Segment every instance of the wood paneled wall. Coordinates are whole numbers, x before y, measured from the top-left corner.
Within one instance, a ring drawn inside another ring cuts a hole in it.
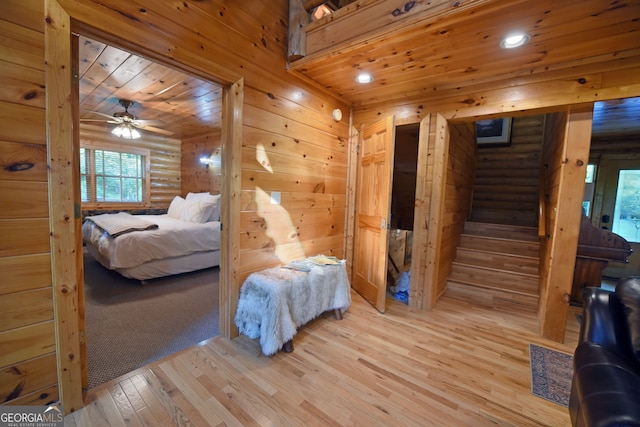
[[[212,194],[219,194],[221,189],[222,159],[222,136],[219,130],[201,136],[182,140],[181,153],[181,166],[182,186],[181,195],[184,196],[190,192],[209,192]],[[211,159],[212,163],[207,166],[203,165],[199,159],[203,157]]]
[[[544,130],[544,115],[513,117],[510,146],[487,146],[479,147],[471,220],[481,222],[529,226],[537,226],[540,160]]]
[[[331,114],[336,107],[349,112],[349,106],[285,69],[288,5],[287,0],[231,2],[222,0],[173,2],[107,0],[103,2],[55,0],[81,27],[133,51],[140,47],[155,60],[166,59],[199,76],[214,75],[222,82],[243,82],[232,89],[240,94],[244,83],[244,106],[228,113],[242,112],[243,134],[241,170],[229,171],[240,183],[241,210],[232,211],[229,220],[240,224],[239,233],[230,237],[239,241],[239,257],[232,253],[231,289],[224,289],[222,304],[231,304],[220,312],[229,314],[221,323],[232,324],[237,296],[244,277],[254,271],[287,261],[292,256],[322,253],[344,257],[347,165],[349,145],[348,117],[336,123]],[[0,336],[1,398],[5,403],[50,402],[63,395],[67,412],[80,400],[78,385],[62,379],[58,394],[56,374],[56,347],[51,299],[52,274],[48,206],[57,200],[48,200],[47,186],[57,185],[60,191],[73,192],[73,182],[47,183],[45,87],[44,9],[41,1],[8,0],[3,2],[0,18],[3,48],[0,52],[2,87],[0,91],[0,156],[3,166],[0,175],[3,207],[0,218],[0,264],[3,276],[0,298],[2,317]],[[190,180],[180,191],[174,173],[161,175],[155,203],[168,205],[176,191],[184,193],[203,185],[199,179]],[[180,152],[173,151],[158,166],[180,170]],[[262,196],[280,192],[281,204],[273,205]],[[191,149],[204,141],[187,141]],[[77,340],[77,330],[67,338]],[[74,314],[67,310],[61,316]]]
[[[423,119],[420,123],[416,181],[414,222],[411,273],[409,297],[409,306],[419,309],[432,307],[436,300],[431,291],[432,278],[426,275],[433,275],[433,260],[429,260],[427,256],[433,256],[434,252],[429,250],[430,212],[433,204],[432,200],[434,173],[434,160],[438,117],[435,113]]]
[[[0,401],[12,405],[44,404],[54,402],[58,399],[52,294],[51,263],[49,235],[47,165],[47,153],[45,129],[44,54],[43,13],[42,2],[31,2],[24,3],[24,8],[16,8],[18,2],[4,2],[0,14],[0,31],[2,42],[0,58],[0,206],[0,270],[2,277],[0,284]]]
[[[476,150],[475,132],[473,123],[450,123],[441,115],[433,114],[421,122],[416,185],[416,205],[414,224],[412,270],[409,305],[418,308],[431,309],[446,288],[446,283],[464,225],[465,220],[470,216],[473,187],[475,176]]]
[[[247,87],[245,99],[245,123],[242,156],[243,176],[240,220],[242,232],[240,236],[241,280],[251,272],[309,255],[322,254],[344,257],[343,244],[346,203],[348,148],[348,129],[345,123],[338,123],[314,110],[315,105],[303,108],[292,101],[263,88]],[[279,192],[280,204],[271,203]],[[286,110],[290,115],[284,116]]]
[[[450,123],[449,128],[450,139],[447,156],[446,181],[443,210],[439,223],[441,231],[441,243],[438,250],[437,259],[436,295],[440,295],[446,290],[447,280],[450,273],[465,222],[470,216],[476,169],[476,146],[475,131],[473,123]]]

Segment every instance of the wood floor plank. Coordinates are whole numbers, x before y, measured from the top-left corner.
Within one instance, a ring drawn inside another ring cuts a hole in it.
[[[144,401],[145,405],[153,415],[158,426],[168,426],[172,425],[171,419],[169,414],[153,392],[150,387],[150,384],[146,382],[144,376],[141,374],[137,374],[130,378],[131,383],[135,388],[141,399]]]
[[[138,427],[142,427],[142,423],[138,417],[135,410],[121,386],[120,382],[113,382],[109,388],[108,387],[110,400],[107,397],[105,392],[105,399],[100,399],[101,405],[106,416],[111,425],[117,425],[123,422],[123,425]]]
[[[218,337],[91,390],[87,394],[86,407],[67,417],[72,425],[123,425],[198,426],[227,425],[250,426],[548,426],[558,427],[570,425],[568,409],[531,394],[529,343],[533,343],[571,354],[576,347],[579,328],[576,310],[569,310],[565,343],[557,343],[538,337],[536,315],[503,303],[490,307],[445,294],[432,311],[422,313],[396,301],[388,301],[386,314],[381,314],[353,292],[353,304],[340,321],[328,313],[302,327],[294,339],[294,352],[262,356],[259,341],[242,336],[231,341]]]

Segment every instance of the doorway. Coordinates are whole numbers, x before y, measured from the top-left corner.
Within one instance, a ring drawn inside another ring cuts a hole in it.
[[[80,195],[82,206],[82,217],[124,212],[149,221],[166,221],[166,207],[177,196],[185,197],[189,192],[221,194],[222,86],[194,77],[114,46],[80,35],[77,63],[79,82]],[[219,268],[191,257],[180,265],[173,262],[140,264],[133,269],[122,269],[112,260],[105,260],[93,245],[85,243],[83,252],[87,388],[92,388],[164,357],[217,335],[219,330]],[[111,135],[123,125],[133,125],[123,129],[136,133],[136,138]],[[134,155],[142,167],[132,176],[131,159]],[[140,275],[154,277],[143,286],[136,279]],[[211,164],[200,164],[200,157],[212,160]],[[212,263],[220,258],[217,253],[209,255]]]
[[[404,303],[408,305],[408,299],[410,283],[413,233],[415,206],[415,197],[420,123],[401,125],[395,127],[395,143],[391,205],[391,214],[388,253],[387,276],[387,296]]]
[[[592,223],[600,228],[607,229],[619,235],[629,242],[633,251],[626,263],[610,261],[607,267],[603,272],[603,276],[614,279],[632,275],[640,275],[640,159],[631,159],[627,156],[615,155],[604,155],[596,168],[596,180],[595,199]]]
[[[45,75],[47,126],[47,148],[53,153],[48,170],[51,245],[53,304],[56,313],[54,338],[56,342],[58,385],[62,403],[67,411],[74,411],[84,406],[82,393],[83,377],[84,313],[82,287],[81,248],[78,181],[77,171],[79,140],[73,120],[77,115],[77,102],[72,95],[73,91],[72,31],[102,38],[95,28],[104,28],[98,17],[83,15],[72,7],[67,10],[55,0],[46,0],[45,11],[55,25],[45,25],[45,55],[47,71]],[[132,21],[123,25],[123,29],[138,33],[137,40],[127,42],[132,49],[166,61],[178,69],[220,84],[223,88],[223,117],[222,176],[221,221],[226,226],[221,230],[220,311],[220,336],[231,337],[234,333],[232,321],[237,292],[232,286],[232,280],[238,269],[238,249],[231,244],[229,236],[238,234],[238,224],[229,221],[240,209],[238,198],[232,199],[229,195],[241,185],[242,108],[244,97],[244,83],[242,75],[211,59],[203,57],[174,59],[158,47],[159,40],[166,40],[165,32],[141,31]],[[122,40],[117,36],[111,35],[110,40]],[[215,76],[206,70],[215,70]]]

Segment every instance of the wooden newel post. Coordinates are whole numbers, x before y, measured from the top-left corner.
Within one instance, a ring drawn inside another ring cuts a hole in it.
[[[309,14],[304,7],[302,0],[290,0],[289,3],[288,44],[288,53],[287,58],[289,62],[294,61],[303,57],[306,56],[306,33],[305,28],[309,20]]]

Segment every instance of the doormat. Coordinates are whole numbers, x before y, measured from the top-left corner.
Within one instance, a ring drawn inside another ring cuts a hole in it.
[[[572,355],[564,353],[530,343],[529,348],[531,372],[531,386],[532,394],[550,401],[562,406],[568,407],[573,371],[573,359]]]

